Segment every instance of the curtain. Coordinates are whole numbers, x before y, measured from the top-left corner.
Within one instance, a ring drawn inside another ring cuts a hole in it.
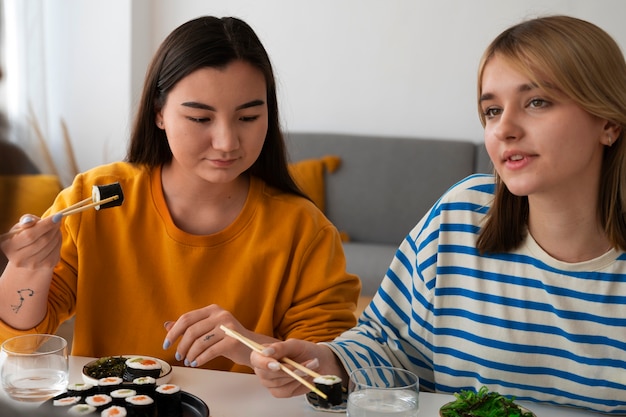
[[[4,81],[6,89],[6,109],[9,125],[9,139],[21,146],[42,172],[59,175],[55,160],[59,160],[65,151],[64,144],[58,139],[53,141],[52,132],[58,132],[58,121],[54,121],[54,129],[51,129],[49,117],[50,111],[48,69],[48,57],[54,55],[47,41],[49,37],[46,32],[46,0],[3,0],[5,66],[4,73]]]

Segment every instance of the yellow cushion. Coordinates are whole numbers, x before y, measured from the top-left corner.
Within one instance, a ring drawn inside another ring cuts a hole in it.
[[[331,173],[336,171],[339,167],[341,163],[341,158],[333,155],[329,155],[316,159],[307,159],[295,162],[289,164],[289,170],[296,183],[305,194],[309,196],[321,211],[325,213],[325,172]],[[341,239],[345,242],[349,241],[349,235],[344,231],[340,231]]]
[[[340,156],[325,156],[318,159],[307,159],[289,164],[289,170],[296,183],[305,194],[309,196],[314,203],[323,211],[325,211],[325,172],[331,173],[337,170],[341,162]]]
[[[58,193],[61,191],[62,187],[58,178],[53,175],[42,175],[0,175],[0,223],[0,233],[3,233],[11,228],[19,219],[24,214],[28,213],[40,216],[50,207]]]

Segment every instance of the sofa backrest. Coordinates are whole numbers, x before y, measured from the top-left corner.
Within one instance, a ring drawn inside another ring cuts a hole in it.
[[[326,214],[339,230],[347,232],[351,240],[397,245],[448,187],[475,171],[491,172],[481,144],[469,141],[367,136],[359,135],[291,132],[285,136],[291,162],[333,154],[341,157],[341,165],[337,171],[326,176]]]

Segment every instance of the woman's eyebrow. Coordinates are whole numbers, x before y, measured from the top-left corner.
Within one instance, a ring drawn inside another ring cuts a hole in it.
[[[183,106],[198,109],[213,111],[217,111],[217,109],[210,105],[193,101],[188,102],[184,102],[180,104]],[[265,104],[265,100],[258,99],[247,102],[236,107],[236,110],[240,110],[252,107],[261,106]]]
[[[540,87],[537,84],[533,83],[527,83],[520,85],[517,89],[517,91],[521,93],[531,91]],[[492,93],[485,93],[480,96],[479,102],[481,102],[491,100],[495,98],[495,95]]]

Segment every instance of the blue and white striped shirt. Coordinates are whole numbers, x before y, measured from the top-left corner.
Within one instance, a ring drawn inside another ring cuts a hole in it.
[[[480,226],[493,199],[494,180],[492,175],[473,175],[453,186],[435,205],[402,242],[374,299],[364,312],[357,326],[329,344],[349,370],[374,364],[393,365],[411,370],[419,375],[422,389],[451,393],[486,385],[489,389],[519,399],[579,407],[612,414],[626,414],[626,253],[612,250],[595,259],[579,263],[565,263],[552,258],[529,235],[518,249],[510,253],[479,255],[475,246]]]

